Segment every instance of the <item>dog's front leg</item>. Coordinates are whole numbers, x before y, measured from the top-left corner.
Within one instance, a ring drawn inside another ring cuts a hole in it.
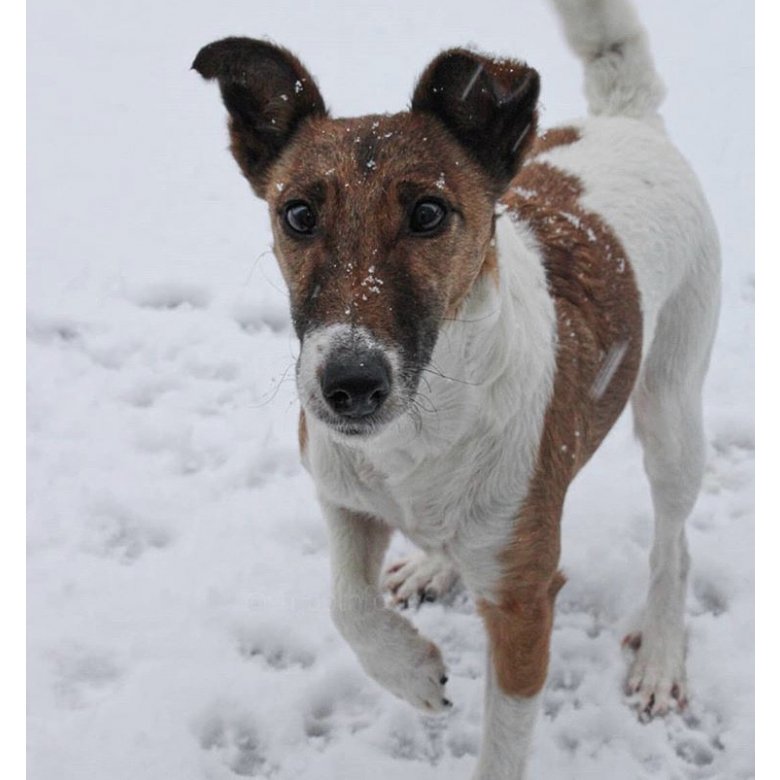
[[[531,739],[541,694],[525,696],[510,694],[502,690],[497,680],[493,663],[489,657],[486,681],[483,735],[478,764],[472,780],[522,780],[526,777],[525,769],[530,749]]]
[[[391,693],[428,712],[441,710],[451,705],[445,695],[446,674],[440,651],[435,644],[421,636],[408,620],[385,606],[379,588],[379,572],[390,534],[388,526],[373,517],[325,504],[324,509],[329,523],[332,573],[332,617],[338,629],[353,649],[366,672]]]
[[[525,768],[530,749],[532,732],[547,672],[555,595],[563,582],[562,576],[557,575],[545,582],[517,587],[512,595],[508,593],[498,602],[481,600],[478,605],[488,633],[489,650],[486,683],[483,737],[480,758],[474,780],[522,780],[525,776]]]
[[[465,567],[463,573],[465,584],[481,582],[483,587],[473,587],[488,636],[488,652],[482,746],[474,780],[524,780],[531,739],[542,690],[547,676],[555,597],[565,580],[558,571],[559,539],[555,513],[541,520],[522,516],[510,544],[495,553],[495,570],[501,572],[492,587],[485,589],[484,560],[479,577],[474,577],[476,570]]]

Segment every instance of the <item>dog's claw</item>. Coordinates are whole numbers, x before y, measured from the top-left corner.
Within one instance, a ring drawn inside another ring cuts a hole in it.
[[[621,643],[622,647],[627,648],[636,652],[640,649],[642,642],[642,636],[640,632],[626,634]]]

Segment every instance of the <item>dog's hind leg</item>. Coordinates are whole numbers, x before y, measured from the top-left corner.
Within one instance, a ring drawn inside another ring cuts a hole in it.
[[[653,343],[632,400],[636,432],[644,449],[644,465],[650,484],[655,517],[655,531],[650,560],[650,585],[642,620],[637,630],[626,637],[624,643],[636,653],[627,681],[627,693],[633,696],[643,719],[662,714],[675,706],[684,707],[686,702],[684,613],[689,556],[684,524],[693,508],[700,489],[705,463],[705,443],[702,424],[702,386],[709,359],[718,306],[717,295],[712,284],[714,277],[705,273],[703,277],[682,285],[661,311]]]
[[[408,606],[412,604],[420,604],[426,601],[434,601],[443,597],[451,590],[458,578],[458,574],[453,564],[441,554],[427,554],[419,552],[405,559],[400,560],[391,565],[385,572],[383,583],[384,588],[392,594],[392,602],[397,605]]]

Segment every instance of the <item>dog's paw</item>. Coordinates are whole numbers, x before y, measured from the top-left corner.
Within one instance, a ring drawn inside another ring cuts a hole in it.
[[[411,604],[419,605],[426,601],[434,601],[445,595],[453,586],[457,580],[457,572],[450,562],[442,556],[419,553],[411,557],[397,562],[386,570],[383,581],[384,588],[392,594],[392,604],[407,607]]]
[[[398,620],[403,620],[404,625],[395,625],[392,633],[385,634],[385,641],[377,642],[370,651],[359,652],[361,663],[368,674],[391,693],[425,712],[442,712],[453,705],[446,695],[447,674],[440,650],[434,643],[421,636],[407,621],[396,614],[389,613]]]
[[[662,716],[673,710],[684,710],[687,705],[687,693],[685,679],[684,640],[670,641],[668,637],[654,641],[644,633],[639,631],[628,634],[623,640],[622,646],[635,654],[626,683],[626,693],[629,698],[629,703],[637,710],[641,721],[648,721],[657,716]]]

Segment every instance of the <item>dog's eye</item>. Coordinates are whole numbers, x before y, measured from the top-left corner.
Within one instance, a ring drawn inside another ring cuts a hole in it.
[[[447,211],[444,205],[438,201],[434,200],[421,200],[415,205],[410,217],[410,228],[413,233],[431,233],[437,230],[443,223],[447,215]]]
[[[317,223],[317,218],[315,213],[311,206],[303,201],[295,201],[286,205],[284,209],[284,219],[288,227],[297,234],[310,235],[313,233]]]

